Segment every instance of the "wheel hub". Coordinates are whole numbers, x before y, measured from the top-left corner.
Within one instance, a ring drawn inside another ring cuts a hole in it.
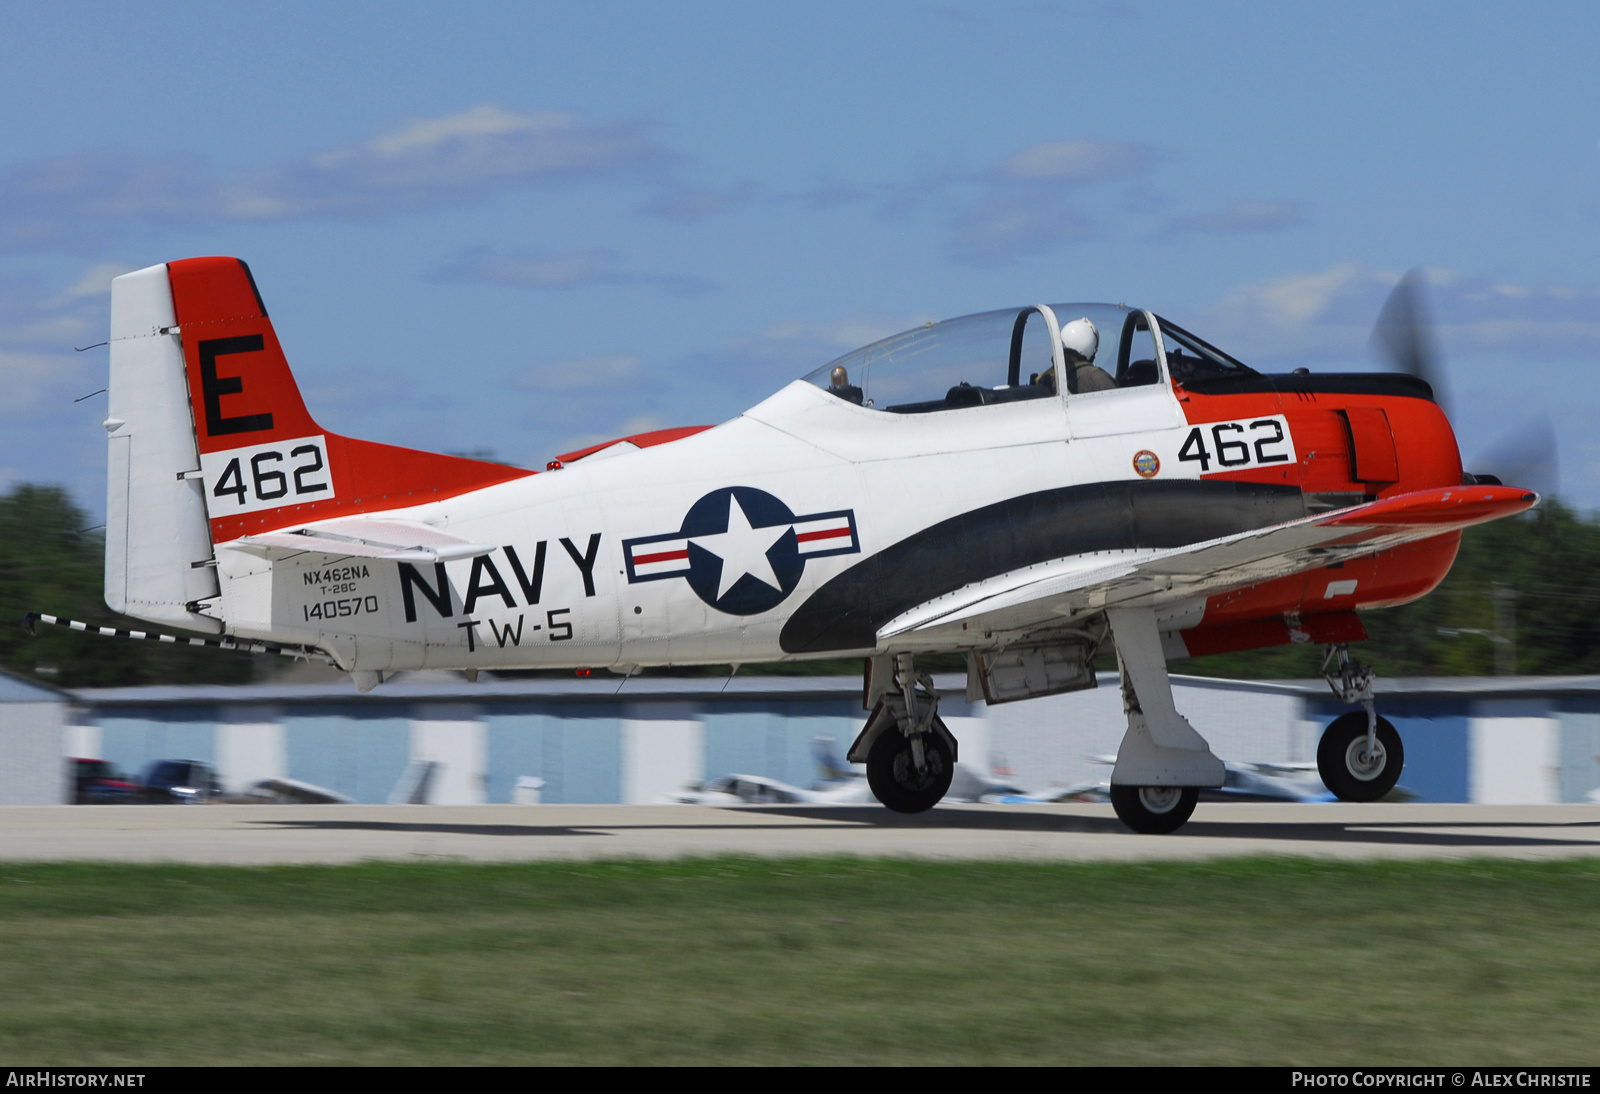
[[[1139,799],[1143,807],[1153,814],[1165,814],[1177,807],[1182,797],[1182,789],[1177,787],[1139,787]]]
[[[893,777],[896,784],[910,791],[921,791],[933,786],[943,774],[942,756],[935,750],[925,750],[923,767],[919,771],[910,743],[895,755],[892,769]]]
[[[1352,740],[1346,750],[1346,768],[1354,778],[1363,781],[1371,781],[1382,774],[1386,764],[1386,755],[1381,741],[1375,741],[1369,752],[1367,736],[1363,735]]]

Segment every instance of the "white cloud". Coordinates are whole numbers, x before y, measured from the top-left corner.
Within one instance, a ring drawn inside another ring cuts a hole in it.
[[[604,284],[635,284],[650,285],[676,295],[692,295],[714,287],[702,279],[684,275],[649,275],[630,272],[620,268],[621,256],[610,250],[596,249],[556,252],[529,249],[500,252],[484,246],[463,250],[453,259],[430,272],[429,279],[437,281],[504,285],[544,291],[568,290]]]
[[[809,211],[819,212],[843,205],[860,203],[867,200],[870,195],[866,189],[839,182],[821,182],[807,190],[792,194],[781,196],[778,200],[796,202]]]
[[[771,326],[759,336],[762,341],[813,346],[830,346],[846,351],[866,345],[934,319],[930,316],[907,317],[877,314],[845,317],[831,322],[787,321]]]
[[[1219,345],[1236,351],[1246,359],[1328,358],[1369,359],[1367,343],[1379,311],[1401,272],[1370,267],[1351,261],[1323,269],[1241,284],[1199,315],[1193,326],[1198,333],[1214,332]],[[1522,284],[1445,270],[1427,270],[1426,302],[1439,341],[1448,354],[1495,353],[1514,359],[1542,360],[1588,358],[1600,352],[1600,285]]]
[[[1129,181],[1148,172],[1158,159],[1155,151],[1141,144],[1078,138],[1041,142],[1007,157],[975,180],[983,186],[975,200],[951,219],[950,258],[961,265],[991,268],[1010,264],[1091,237],[1094,226],[1077,207],[1072,196],[1084,186]]]
[[[669,424],[656,414],[635,415],[623,422],[603,428],[570,435],[555,446],[555,450],[562,453],[575,452],[594,445],[626,437],[668,428]]]
[[[671,386],[705,407],[703,413],[711,420],[722,420],[740,412],[797,378],[804,376],[845,353],[898,332],[920,325],[928,317],[878,313],[860,313],[826,321],[787,320],[729,339],[717,347],[685,356],[671,373]]]
[[[637,357],[619,354],[572,359],[535,365],[514,380],[516,386],[527,389],[545,391],[566,391],[600,389],[613,393],[618,383],[639,377],[641,361]]]
[[[562,112],[515,112],[488,103],[442,117],[417,119],[362,140],[221,180],[208,162],[194,156],[148,156],[129,150],[93,150],[23,162],[0,173],[0,251],[96,252],[131,226],[205,227],[221,223],[320,218],[371,220],[401,213],[466,205],[503,192],[544,184],[577,183],[632,177],[656,178],[675,157],[651,137],[649,123],[634,121],[593,124]]]
[[[729,212],[748,201],[759,188],[753,183],[747,182],[725,188],[680,188],[663,193],[640,207],[639,211],[647,215],[679,224],[689,225]]]
[[[101,249],[130,222],[164,225],[188,223],[214,215],[214,187],[204,162],[185,156],[148,157],[128,150],[106,150],[47,157],[13,166],[0,175],[0,251],[57,251],[86,254]]]
[[[395,212],[464,204],[494,193],[543,183],[582,181],[611,177],[660,166],[672,157],[649,137],[649,126],[639,121],[592,125],[563,112],[514,113],[493,105],[481,105],[454,115],[416,120],[354,144],[331,149],[241,178],[222,189],[222,215],[230,219],[265,220],[326,216],[365,219]]]
[[[465,252],[433,274],[434,279],[444,281],[466,281],[519,286],[536,289],[567,289],[590,285],[614,279],[619,256],[613,251],[599,249],[559,252],[524,251],[509,253],[497,253],[487,248],[476,248]]]
[[[109,294],[112,280],[124,273],[130,272],[130,268],[124,263],[110,262],[101,262],[90,267],[77,282],[68,289],[66,295],[73,298],[88,297],[96,297]],[[109,309],[109,302],[104,305]]]
[[[34,409],[48,393],[58,393],[64,396],[68,390],[81,386],[86,370],[82,362],[72,360],[70,356],[33,353],[16,353],[0,350],[0,414]]]
[[[77,499],[97,511],[104,496],[105,434],[99,425],[108,408],[104,395],[77,400],[105,386],[107,356],[104,348],[76,354],[71,347],[104,339],[110,315],[107,297],[87,291],[87,284],[102,279],[106,271],[91,270],[73,287],[64,291],[37,278],[0,277],[0,436],[7,442],[0,454],[0,489],[20,481],[67,484]]]
[[[1324,270],[1306,274],[1297,273],[1237,286],[1222,302],[1221,307],[1227,311],[1252,313],[1262,321],[1282,329],[1300,329],[1312,321],[1324,318],[1334,298],[1353,294],[1368,295],[1375,284],[1394,283],[1382,275],[1376,275],[1353,262],[1346,262]]]
[[[0,279],[0,351],[24,351],[48,354],[71,352],[71,347],[104,339],[109,322],[109,301],[105,298],[111,277],[126,270],[118,264],[102,264],[91,268],[65,292],[52,291],[30,276]],[[95,291],[95,286],[104,283],[106,290]]]
[[[981,267],[993,267],[1010,264],[1026,257],[1050,252],[1066,244],[1087,238],[1093,231],[1087,218],[1069,206],[1060,194],[1048,189],[1029,187],[994,191],[957,216],[952,226],[951,256],[960,264]]]
[[[1241,201],[1215,212],[1195,214],[1175,219],[1169,229],[1176,234],[1240,235],[1277,231],[1307,224],[1306,208],[1301,204],[1293,202]]]
[[[1136,143],[1083,139],[1070,139],[1038,143],[1000,162],[993,173],[1004,180],[1019,182],[1086,183],[1116,181],[1131,178],[1148,170],[1155,162],[1155,154],[1147,147]]]

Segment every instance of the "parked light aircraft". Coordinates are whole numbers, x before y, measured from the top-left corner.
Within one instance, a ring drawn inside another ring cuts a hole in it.
[[[691,784],[658,800],[664,803],[687,804],[853,804],[870,802],[874,796],[866,774],[839,760],[831,737],[813,737],[810,749],[820,777],[807,790],[768,776],[733,773],[702,784]],[[943,802],[1032,803],[1063,799],[1044,795],[1030,796],[1016,786],[1000,781],[971,765],[956,762]]]
[[[638,435],[563,456],[542,473],[341,437],[316,424],[302,401],[248,267],[233,257],[175,260],[119,277],[112,283],[106,601],[117,612],[222,638],[181,640],[323,657],[370,689],[395,670],[654,666],[856,656],[865,658],[864,727],[846,755],[866,764],[872,793],[892,810],[925,811],[946,794],[959,753],[919,657],[943,651],[965,654],[970,699],[999,703],[1094,686],[1093,657],[1109,641],[1118,655],[1128,723],[1110,780],[1116,813],[1137,832],[1173,831],[1190,817],[1200,788],[1224,785],[1225,766],[1173,704],[1166,659],[1300,641],[1326,644],[1329,682],[1359,710],[1335,720],[1322,737],[1318,770],[1342,800],[1375,800],[1393,787],[1404,759],[1399,736],[1373,709],[1370,670],[1349,659],[1346,644],[1366,637],[1358,612],[1420,598],[1448,573],[1462,528],[1529,509],[1536,493],[1464,474],[1455,438],[1426,381],[1408,374],[1260,374],[1188,331],[1140,308],[1099,304],[1032,305],[922,325],[841,357],[722,425]]]

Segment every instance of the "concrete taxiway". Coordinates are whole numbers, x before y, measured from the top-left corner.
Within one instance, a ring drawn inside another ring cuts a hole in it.
[[[1169,836],[1139,836],[1126,831],[1106,805],[1004,806],[944,806],[918,816],[901,816],[875,806],[739,807],[578,805],[444,807],[438,806],[73,806],[0,808],[0,859],[249,864],[438,859],[500,862],[731,854],[765,856],[846,855],[991,860],[1110,861],[1193,859],[1246,855],[1307,855],[1349,859],[1600,856],[1600,805],[1518,806],[1385,804],[1372,805],[1202,804],[1186,828]]]

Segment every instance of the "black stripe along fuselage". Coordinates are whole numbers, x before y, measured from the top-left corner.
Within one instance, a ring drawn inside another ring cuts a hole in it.
[[[782,649],[790,654],[874,648],[882,625],[922,603],[974,583],[1034,564],[1098,551],[1175,548],[1306,516],[1306,503],[1299,486],[1216,480],[1129,481],[1077,485],[1022,495],[948,518],[878,552],[825,582],[786,622],[779,637]]]

